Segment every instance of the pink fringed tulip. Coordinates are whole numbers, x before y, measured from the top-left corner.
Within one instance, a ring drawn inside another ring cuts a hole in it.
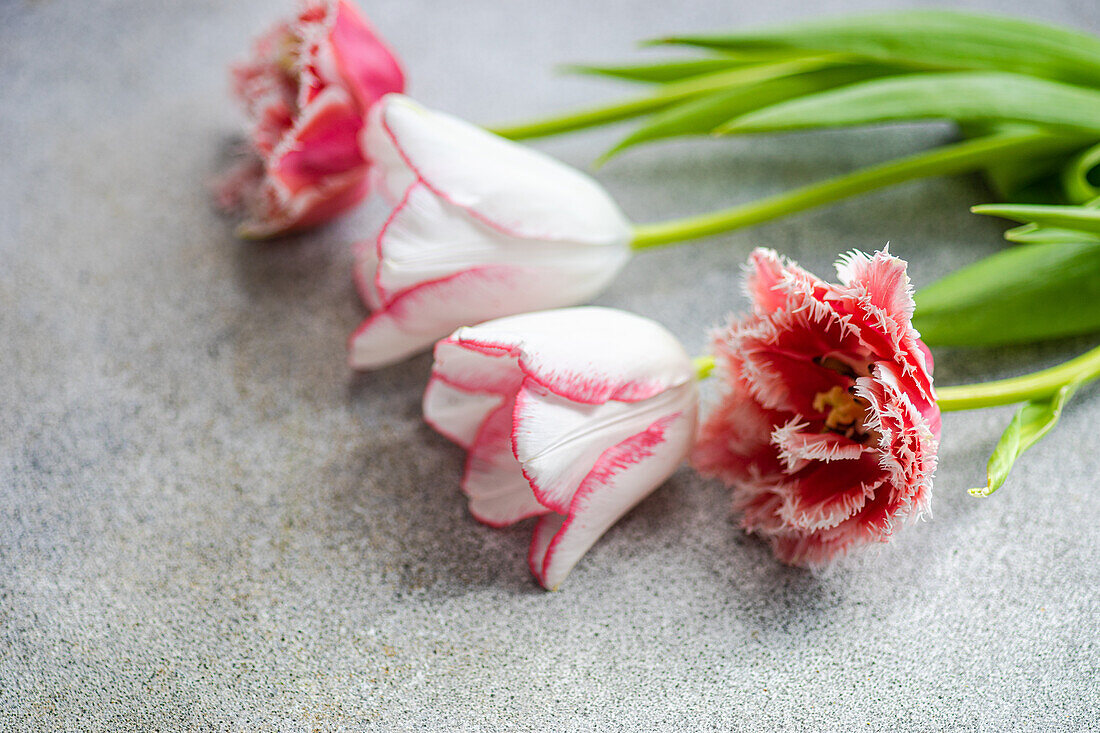
[[[367,193],[369,163],[362,152],[357,139],[369,107],[384,94],[404,89],[404,77],[398,62],[355,7],[345,0],[308,0],[296,18],[279,23],[256,41],[250,58],[232,69],[234,91],[250,119],[252,156],[219,181],[219,200],[225,209],[242,212],[245,218],[238,231],[241,236],[260,238],[318,225],[357,204]]]
[[[854,546],[888,540],[900,522],[919,515],[929,505],[941,420],[932,385],[932,356],[910,324],[914,305],[904,262],[883,251],[869,257],[856,251],[837,263],[840,284],[827,284],[766,249],[752,254],[745,288],[753,304],[752,314],[715,335],[713,349],[726,389],[721,403],[705,421],[692,459],[698,470],[734,485],[734,508],[742,513],[744,529],[767,539],[781,562],[818,567]]]
[[[539,515],[529,553],[529,567],[543,587],[555,590],[582,556],[615,521],[667,479],[689,452],[696,422],[697,391],[694,365],[674,337],[653,321],[618,310],[585,307],[523,314],[464,328],[437,344],[432,378],[424,396],[424,419],[439,432],[469,451],[462,485],[473,517],[494,527]]]
[[[392,94],[374,106],[363,134],[363,146],[372,162],[372,181],[395,208],[376,239],[359,246],[355,278],[362,297],[373,313],[349,339],[349,361],[354,368],[367,369],[392,364],[423,350],[458,327],[512,314],[584,303],[603,289],[629,258],[632,228],[613,201],[593,179],[540,153],[505,140],[450,116],[425,110],[404,97]]]

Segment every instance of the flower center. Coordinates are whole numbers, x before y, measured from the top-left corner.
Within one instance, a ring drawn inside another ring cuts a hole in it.
[[[296,84],[298,75],[297,63],[300,51],[301,40],[295,33],[288,33],[280,39],[278,54],[276,58],[276,64],[289,81]]]
[[[813,408],[817,411],[826,413],[825,428],[843,433],[851,437],[855,434],[864,437],[863,425],[869,406],[864,400],[856,397],[840,386],[835,386],[824,392],[819,392],[814,396]]]

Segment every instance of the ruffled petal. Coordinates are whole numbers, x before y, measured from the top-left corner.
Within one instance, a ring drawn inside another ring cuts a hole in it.
[[[327,87],[303,110],[292,127],[272,153],[268,162],[268,175],[289,197],[311,187],[322,185],[327,177],[357,171],[365,177],[367,164],[356,141],[362,125],[360,113],[348,92],[338,87]]]
[[[354,5],[344,0],[339,0],[337,13],[330,34],[332,62],[349,90],[355,98],[361,110],[369,110],[372,105],[387,93],[400,93],[405,87],[404,73],[396,57]]]
[[[784,500],[779,513],[784,522],[795,528],[812,531],[833,527],[859,512],[885,481],[885,475],[875,455],[866,452],[855,459],[813,463],[793,474],[780,492]]]

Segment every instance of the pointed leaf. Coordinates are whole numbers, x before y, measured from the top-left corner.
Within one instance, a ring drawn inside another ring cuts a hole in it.
[[[1063,168],[1079,151],[1085,143],[1078,140],[1067,140],[1067,145],[1060,150],[1042,150],[1030,155],[1021,155],[994,161],[985,167],[982,174],[997,196],[1003,200],[1033,203],[1065,203],[1064,196],[1055,183]],[[999,133],[1041,130],[1045,128],[1018,123],[986,122],[965,122],[959,124],[961,134],[965,139]],[[1049,187],[1051,196],[1044,195]]]
[[[1100,235],[1100,209],[1083,206],[1036,205],[1018,204],[987,204],[971,207],[973,213],[996,216],[1024,223],[1032,223],[1045,226],[1069,229]]]
[[[822,55],[740,67],[704,74],[660,85],[653,92],[612,103],[566,113],[559,116],[488,129],[498,135],[513,140],[525,139],[592,127],[653,113],[675,104],[713,92],[738,86],[758,83],[769,79],[780,78],[819,68],[835,65],[840,60],[834,55]]]
[[[572,73],[604,76],[632,81],[658,83],[672,82],[724,70],[749,66],[759,62],[724,55],[703,58],[668,60],[646,64],[628,65],[565,65],[561,70]]]
[[[1100,171],[1100,143],[1082,152],[1069,161],[1062,172],[1061,183],[1069,202],[1086,204],[1091,200],[1093,205],[1100,205],[1100,186],[1096,185],[1097,180],[1096,176]]]
[[[1000,439],[987,464],[987,487],[969,489],[969,493],[974,496],[984,497],[990,495],[1004,484],[1011,469],[1017,458],[1042,438],[1057,424],[1064,406],[1079,387],[1080,381],[1062,386],[1051,398],[1031,401],[1020,407]]]
[[[868,81],[774,105],[743,116],[720,128],[722,133],[756,133],[930,119],[946,119],[964,122],[1003,121],[1080,130],[1085,138],[1100,135],[1100,91],[1016,74],[993,72],[950,72],[915,74]]]
[[[1100,331],[1100,242],[1044,243],[1005,250],[954,272],[917,292],[914,325],[928,344],[938,346],[983,346],[1027,342]]]
[[[986,69],[1011,71],[1075,83],[1100,85],[1100,39],[1084,33],[1016,18],[938,10],[917,10],[825,18],[799,24],[713,35],[677,36],[659,41],[731,51],[794,49],[851,53],[862,57],[916,63],[932,68]]]
[[[720,124],[747,112],[790,99],[857,82],[898,72],[900,68],[874,64],[860,64],[819,69],[795,75],[762,81],[758,83],[721,90],[670,107],[652,117],[605,154],[605,159],[631,146],[658,139],[691,134],[707,134]]]
[[[1035,224],[1028,224],[1007,230],[1004,234],[1005,239],[1012,242],[1024,244],[1043,243],[1071,243],[1100,241],[1100,234],[1091,234],[1075,230],[1052,227],[1042,227]]]

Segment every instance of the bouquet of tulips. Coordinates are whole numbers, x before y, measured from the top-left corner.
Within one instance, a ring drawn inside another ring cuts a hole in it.
[[[279,23],[255,42],[250,57],[233,68],[233,84],[250,122],[248,153],[217,182],[218,201],[241,217],[240,236],[263,239],[322,224],[376,193],[391,207],[376,234],[356,246],[355,283],[371,314],[349,338],[349,364],[356,369],[384,368],[434,346],[434,363],[422,404],[427,424],[469,452],[461,484],[474,519],[496,527],[537,516],[528,561],[540,584],[554,590],[605,530],[667,479],[683,461],[729,485],[744,529],[767,540],[782,562],[816,568],[859,546],[881,542],[929,508],[943,411],[1021,404],[989,460],[986,485],[970,493],[987,496],[1004,483],[1016,458],[1055,426],[1066,400],[1100,373],[1100,347],[1060,366],[1001,381],[935,389],[931,347],[1011,344],[1100,331],[1100,38],[1015,19],[930,10],[842,18],[720,35],[668,37],[653,43],[698,48],[698,55],[644,64],[573,68],[645,85],[647,92],[620,102],[490,130],[426,108],[405,97],[402,65],[349,0],[305,0],[298,15]],[[1015,245],[913,293],[904,262],[886,250],[840,256],[835,283],[821,279],[771,250],[756,249],[745,268],[744,289],[752,308],[714,331],[709,353],[692,358],[669,331],[652,320],[609,308],[578,307],[603,290],[634,253],[722,233],[914,178],[980,171],[1003,202],[974,206],[973,211],[1021,223],[1005,235]],[[630,119],[640,122],[603,160],[637,145],[680,135],[746,135],[932,118],[956,122],[960,141],[730,209],[667,222],[634,224],[593,178],[513,141]],[[709,377],[720,381],[720,400],[700,421],[698,384]]]

